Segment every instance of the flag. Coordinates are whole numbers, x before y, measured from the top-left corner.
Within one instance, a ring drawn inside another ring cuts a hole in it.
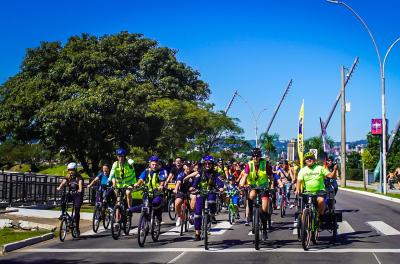
[[[297,147],[300,166],[302,169],[303,165],[303,160],[304,144],[304,140],[303,142],[304,136],[304,99],[303,101],[300,110],[299,117],[298,130],[298,134]]]
[[[321,133],[323,144],[323,149],[325,153],[329,153],[331,150],[329,144],[327,142],[326,138],[327,134],[326,131],[326,127],[324,123],[320,117]]]

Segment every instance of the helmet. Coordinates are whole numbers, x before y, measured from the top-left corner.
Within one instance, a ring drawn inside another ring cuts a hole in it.
[[[126,149],[122,148],[118,148],[116,151],[116,155],[119,156],[126,156],[127,154],[127,153]]]
[[[214,156],[208,155],[204,157],[203,158],[203,162],[210,161],[213,163],[215,162],[214,158],[212,157]]]
[[[253,149],[251,155],[252,153],[252,157],[260,157],[262,156],[261,151],[261,149],[259,148],[255,148]]]
[[[72,162],[67,165],[67,170],[76,170],[78,166],[77,165],[75,162]]]
[[[329,155],[327,159],[329,162],[329,160],[334,161],[334,157],[331,155]]]
[[[223,163],[224,162],[223,158],[218,158],[217,161],[218,163],[222,162]]]
[[[304,160],[311,158],[315,160],[315,156],[313,152],[307,152],[304,156]]]
[[[230,181],[234,181],[235,179],[234,175],[229,175],[228,180]]]
[[[151,156],[148,161],[151,162],[159,162],[159,158],[156,156]]]

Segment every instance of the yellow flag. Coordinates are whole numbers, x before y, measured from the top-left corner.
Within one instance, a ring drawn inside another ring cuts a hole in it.
[[[304,140],[303,142],[304,136],[304,99],[303,101],[300,110],[299,116],[298,133],[297,147],[300,166],[301,169],[303,166],[303,162],[304,144]]]

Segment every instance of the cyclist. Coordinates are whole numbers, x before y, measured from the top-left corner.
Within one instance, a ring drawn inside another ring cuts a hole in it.
[[[203,158],[203,166],[202,170],[198,171],[194,179],[193,185],[189,189],[192,193],[198,190],[213,190],[218,189],[221,193],[224,189],[224,184],[220,176],[216,171],[214,167],[215,161],[213,157],[208,155]],[[205,203],[204,198],[201,194],[197,194],[196,199],[194,220],[195,234],[195,241],[198,241],[202,238],[200,238],[202,222],[202,211]],[[211,215],[211,221],[216,224],[215,214],[217,209],[216,206],[216,194],[210,193],[207,198],[210,211]]]
[[[57,189],[58,192],[65,186],[69,186],[69,192],[62,196],[61,203],[61,207],[62,213],[59,219],[61,220],[64,214],[66,214],[66,207],[68,202],[74,202],[74,219],[76,227],[77,236],[80,237],[79,221],[80,223],[80,212],[81,206],[83,202],[83,179],[81,175],[77,171],[77,164],[74,162],[70,162],[67,166],[68,175],[64,178]]]
[[[290,191],[292,179],[290,174],[289,165],[288,161],[286,160],[282,162],[280,162],[280,166],[277,171],[277,174],[279,177],[277,181],[278,186],[280,190],[279,189],[278,196],[278,208],[276,209],[279,209],[282,196],[282,192],[285,192],[287,204],[291,206],[292,209],[293,205],[290,205]]]
[[[270,187],[269,185],[271,184],[271,188],[274,188],[273,180],[272,175],[272,168],[268,164],[265,159],[261,159],[261,152],[260,148],[254,148],[252,151],[252,160],[247,163],[244,170],[243,180],[242,178],[241,186],[244,186],[246,182],[251,187],[263,187],[267,189]],[[262,204],[261,209],[261,217],[263,228],[263,239],[264,241],[268,239],[267,230],[267,217],[269,198],[269,194],[267,190],[261,193]],[[245,225],[248,226],[251,219],[252,210],[253,206],[253,201],[256,197],[257,193],[256,190],[251,190],[248,196],[248,204],[247,208],[249,208]]]
[[[178,175],[183,172],[183,160],[181,157],[177,157],[174,164],[170,170],[167,178],[165,184],[171,183],[175,183]]]
[[[239,210],[238,211],[239,197],[239,191],[237,183],[236,183],[234,175],[230,175],[228,179],[228,183],[226,187],[226,191],[229,192],[234,193],[229,198],[227,195],[226,200],[226,204],[229,204],[229,199],[231,199],[231,201],[235,208],[236,216],[237,219],[240,219]]]
[[[174,192],[176,194],[175,205],[175,210],[178,216],[178,218],[176,222],[176,226],[180,226],[181,222],[181,220],[179,216],[181,215],[181,209],[183,202],[184,196],[186,195],[193,183],[193,177],[186,177],[189,175],[193,172],[193,167],[191,163],[189,162],[185,162],[183,166],[184,171],[180,173],[177,177],[177,180]],[[195,204],[195,200],[196,196],[195,195],[191,195],[190,210],[194,211]]]
[[[224,160],[222,158],[218,158],[217,161],[217,163],[216,172],[219,173],[220,177],[224,180],[228,179],[229,173],[228,169],[224,164]]]
[[[142,172],[137,183],[134,184],[135,189],[144,183],[147,185],[149,193],[149,201],[152,205],[154,211],[154,215],[158,218],[161,223],[162,219],[162,213],[163,195],[164,183],[167,177],[167,171],[160,168],[160,159],[156,156],[151,156],[149,159],[149,167]]]
[[[96,178],[86,187],[91,188],[95,183],[100,182],[99,186],[98,187],[98,191],[96,195],[96,203],[100,202],[102,201],[107,203],[110,207],[113,206],[116,197],[114,192],[112,192],[112,189],[108,188],[109,186],[110,165],[105,163],[102,167],[102,172],[100,172]]]
[[[330,173],[326,168],[320,165],[316,164],[314,154],[311,152],[307,152],[304,156],[306,166],[302,168],[299,172],[297,179],[296,194],[299,194],[303,192],[303,190],[317,195],[317,205],[319,216],[323,216],[325,209],[325,194],[326,196],[325,186],[324,182],[326,178],[333,178],[333,172]]]
[[[333,173],[333,174],[331,179],[326,179],[325,185],[328,186],[332,186],[334,190],[335,196],[338,190],[337,178],[338,174],[338,167],[334,160],[332,156],[328,156],[327,161],[326,168],[327,168],[329,172]]]
[[[129,212],[133,212],[135,210],[132,204],[132,187],[137,181],[135,172],[134,167],[134,161],[131,159],[127,159],[126,154],[127,156],[127,152],[124,148],[120,148],[116,150],[117,159],[119,159],[113,163],[109,179],[112,183],[114,189],[126,188],[127,205],[129,209]]]

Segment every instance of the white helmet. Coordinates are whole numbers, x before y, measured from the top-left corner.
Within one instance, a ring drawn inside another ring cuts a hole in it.
[[[67,170],[76,170],[78,166],[77,165],[75,162],[72,162],[67,165]]]

